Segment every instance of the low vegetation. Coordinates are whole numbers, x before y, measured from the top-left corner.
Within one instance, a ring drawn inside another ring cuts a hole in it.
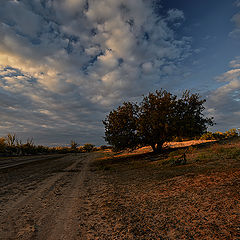
[[[225,132],[222,132],[218,131],[214,133],[212,132],[207,132],[202,135],[199,139],[204,140],[220,140],[236,137],[238,136],[238,132],[237,129],[233,128],[234,129],[231,129]]]
[[[58,153],[62,154],[71,153],[79,153],[97,151],[101,149],[96,147],[93,144],[87,143],[82,146],[78,146],[76,142],[72,140],[70,143],[70,147],[65,146],[61,146],[51,147],[39,145],[35,145],[33,139],[29,139],[24,143],[20,140],[17,138],[15,134],[9,134],[5,137],[1,137],[0,140],[0,156],[21,156],[28,155],[49,154],[53,154]]]

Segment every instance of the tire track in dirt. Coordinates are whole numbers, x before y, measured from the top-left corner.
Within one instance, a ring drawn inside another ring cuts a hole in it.
[[[65,192],[65,198],[63,199],[62,206],[58,213],[56,217],[54,228],[50,229],[50,233],[42,238],[40,239],[47,239],[51,240],[60,239],[78,239],[84,235],[81,229],[79,222],[79,211],[78,213],[79,205],[79,200],[82,196],[83,186],[83,182],[85,178],[88,168],[89,161],[91,160],[91,156],[90,158],[86,159],[83,164],[81,168],[81,172],[73,177],[69,191]]]
[[[15,203],[9,200],[9,204],[5,204],[5,208],[0,215],[0,239],[80,239],[76,236],[83,236],[83,234],[78,226],[78,220],[80,214],[77,210],[79,201],[77,201],[81,195],[83,182],[85,175],[88,170],[89,161],[94,157],[90,154],[85,154],[80,156],[70,156],[74,163],[49,177],[38,185],[37,189],[22,197],[16,200]]]

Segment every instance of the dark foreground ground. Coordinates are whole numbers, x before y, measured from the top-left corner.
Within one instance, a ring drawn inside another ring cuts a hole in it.
[[[178,166],[173,164],[175,159],[182,154],[182,150],[160,155],[145,154],[138,156],[112,158],[111,153],[107,157],[100,153],[94,153],[75,155],[67,155],[63,157],[4,170],[0,170],[0,239],[122,239],[240,239],[240,144],[239,140],[223,144],[215,144],[196,149],[191,147],[187,153],[187,164]]]

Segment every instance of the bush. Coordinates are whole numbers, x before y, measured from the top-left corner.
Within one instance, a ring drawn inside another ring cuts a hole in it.
[[[2,137],[0,139],[0,151],[2,154],[5,150],[7,145],[6,143],[6,139]]]
[[[77,149],[78,143],[73,140],[72,139],[70,143],[71,147],[72,152],[73,151],[77,151]]]
[[[110,148],[110,147],[105,145],[101,145],[100,148],[100,150],[105,150]]]
[[[94,147],[94,145],[89,143],[85,143],[87,144],[84,144],[83,149],[84,151],[89,152],[93,151]]]
[[[218,131],[218,132],[213,133],[214,139],[217,140],[221,140],[226,138],[226,134]]]
[[[216,140],[212,132],[207,132],[203,134],[200,138],[200,140]]]
[[[214,133],[210,132],[207,132],[203,134],[200,138],[200,140],[219,140],[231,138],[239,136],[238,135],[238,134],[237,130],[233,128],[229,130],[224,133],[218,131]]]
[[[237,131],[234,127],[233,129],[231,129],[225,132],[226,136],[226,138],[231,138],[239,136],[238,135]]]

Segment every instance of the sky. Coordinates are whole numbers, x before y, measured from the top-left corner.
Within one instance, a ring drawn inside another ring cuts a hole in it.
[[[18,0],[1,0],[0,11],[0,136],[4,136],[8,133],[14,133],[22,140],[33,137],[35,143],[52,146],[69,144],[72,139],[80,144],[91,143],[98,145],[104,144],[104,127],[102,123],[107,114],[125,101],[137,101],[150,92],[163,88],[175,94],[179,94],[187,88],[193,93],[198,93],[207,100],[205,107],[205,115],[214,117],[216,125],[208,130],[214,131],[240,127],[240,0],[230,0],[180,0]]]

